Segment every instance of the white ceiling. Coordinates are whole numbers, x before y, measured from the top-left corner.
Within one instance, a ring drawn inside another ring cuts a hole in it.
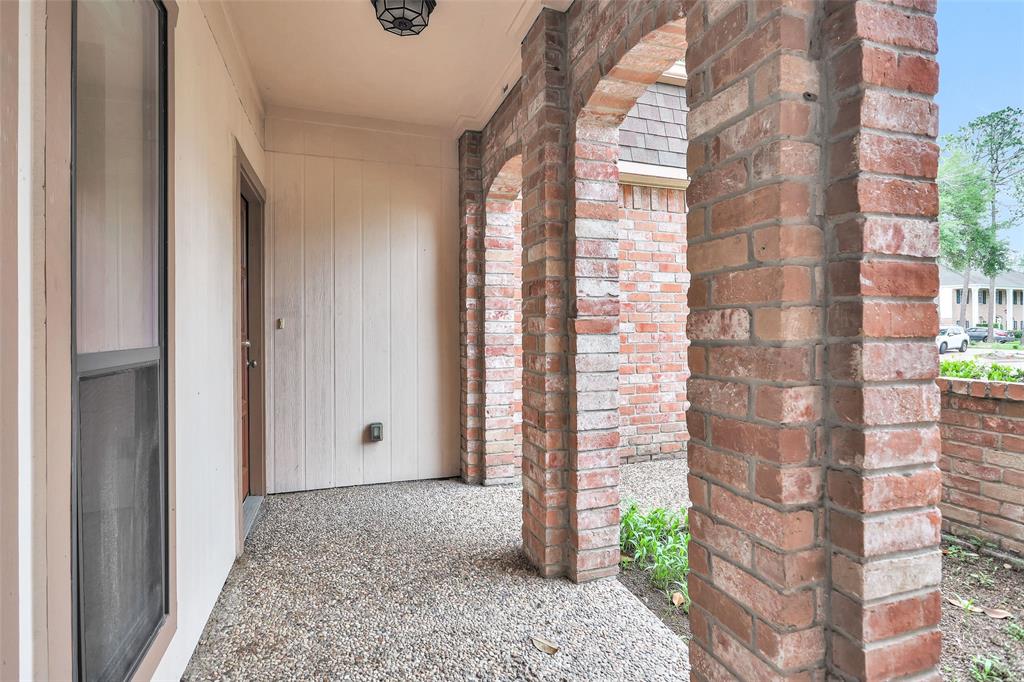
[[[238,45],[246,57],[264,106],[295,108],[428,125],[457,133],[482,126],[503,98],[502,87],[511,86],[520,75],[520,43],[543,5],[564,11],[572,0],[439,0],[428,27],[418,36],[399,37],[385,32],[377,22],[369,0],[226,0],[225,5]]]

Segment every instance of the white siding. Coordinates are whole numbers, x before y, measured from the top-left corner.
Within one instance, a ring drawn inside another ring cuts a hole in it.
[[[458,272],[457,171],[447,150],[455,144],[429,135],[273,117],[267,123],[267,145],[271,168],[269,239],[272,243],[271,319],[281,319],[283,329],[271,329],[273,447],[268,454],[269,489],[276,492],[458,475]],[[384,442],[366,442],[367,424],[384,422]]]

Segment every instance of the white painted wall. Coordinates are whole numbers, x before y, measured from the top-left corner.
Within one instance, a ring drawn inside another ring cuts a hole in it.
[[[268,332],[270,444],[268,455],[268,483],[271,493],[388,481],[454,476],[458,474],[458,245],[456,144],[433,129],[296,112],[281,112],[268,118],[266,139],[270,177],[268,221],[270,328]],[[366,442],[366,426],[373,421],[383,422],[385,439],[379,443]]]
[[[258,123],[249,120],[199,4],[182,2],[176,30],[174,101],[175,129],[175,231],[176,259],[174,268],[176,369],[175,373],[177,574],[178,629],[157,671],[156,680],[180,679],[236,555],[236,430],[234,380],[235,331],[233,324],[235,212],[236,138],[259,175],[265,178],[265,157],[261,146]]]

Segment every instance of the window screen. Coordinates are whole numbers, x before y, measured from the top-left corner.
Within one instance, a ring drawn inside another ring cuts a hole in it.
[[[167,571],[166,334],[166,16],[163,6],[150,0],[80,0],[73,5],[73,209],[73,447],[75,670],[79,680],[129,680],[167,615]]]

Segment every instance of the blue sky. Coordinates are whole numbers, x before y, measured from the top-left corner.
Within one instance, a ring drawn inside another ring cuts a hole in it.
[[[939,0],[937,14],[939,41],[940,86],[937,97],[940,119],[940,135],[951,133],[977,116],[1009,106],[1024,107],[1024,0]],[[1016,250],[1024,251],[1024,226],[1018,226],[1007,236]]]

